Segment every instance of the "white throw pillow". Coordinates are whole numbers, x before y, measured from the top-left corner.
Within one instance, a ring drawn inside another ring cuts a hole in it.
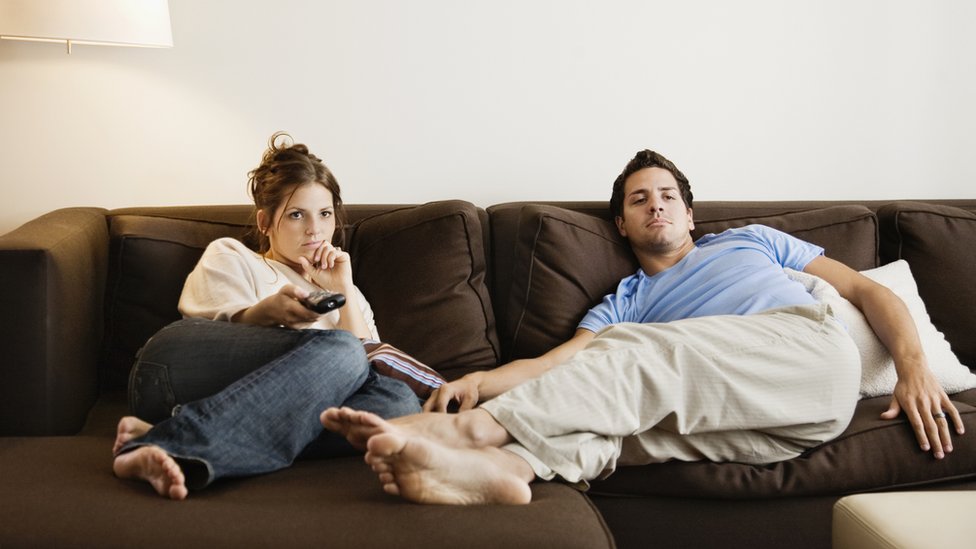
[[[915,323],[929,366],[946,392],[950,394],[976,387],[976,376],[965,366],[961,364],[942,334],[933,326],[918,292],[907,261],[899,260],[883,266],[860,273],[892,290],[906,305]],[[839,319],[846,325],[860,352],[862,365],[860,394],[865,398],[892,394],[897,378],[893,360],[859,309],[845,299],[827,282],[812,274],[785,269],[790,278],[802,284],[813,297],[819,301],[830,305]]]

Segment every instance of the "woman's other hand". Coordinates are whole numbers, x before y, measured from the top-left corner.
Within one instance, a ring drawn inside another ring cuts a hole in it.
[[[321,246],[317,248],[311,260],[303,256],[298,259],[304,274],[312,282],[323,289],[345,293],[349,293],[353,285],[351,260],[348,253],[326,241]]]

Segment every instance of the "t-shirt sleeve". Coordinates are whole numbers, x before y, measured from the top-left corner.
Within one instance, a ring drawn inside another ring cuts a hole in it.
[[[747,228],[759,235],[759,241],[765,245],[771,255],[771,259],[783,267],[798,271],[802,271],[810,261],[824,254],[824,248],[797,238],[782,231],[761,225],[752,225]]]
[[[614,295],[612,294],[605,297],[600,303],[589,310],[577,326],[580,329],[585,329],[595,333],[608,326],[619,322],[617,312],[614,303]]]
[[[249,307],[258,301],[252,274],[246,265],[244,258],[226,243],[218,240],[210,244],[193,270],[188,276],[181,295],[178,307],[183,317],[194,317],[229,321],[236,313]]]
[[[577,327],[581,329],[597,332],[609,325],[630,321],[631,312],[626,304],[630,302],[628,298],[635,290],[635,286],[638,282],[638,275],[632,275],[621,280],[614,293],[606,295],[601,302],[589,310],[580,322]]]

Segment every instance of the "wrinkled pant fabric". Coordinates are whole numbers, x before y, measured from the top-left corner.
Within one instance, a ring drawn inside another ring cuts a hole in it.
[[[186,476],[188,488],[199,489],[222,477],[247,476],[274,471],[291,465],[298,456],[326,457],[353,453],[352,448],[339,436],[323,430],[318,418],[325,408],[342,405],[375,413],[385,418],[420,412],[420,404],[412,390],[404,383],[375,373],[369,366],[360,340],[342,330],[295,330],[261,327],[189,318],[167,326],[147,342],[131,372],[129,396],[133,414],[155,425],[149,433],[124,445],[120,453],[145,445],[157,445],[178,461]]]
[[[640,465],[676,459],[767,463],[794,458],[805,450],[838,436],[850,422],[858,397],[861,361],[855,344],[825,304],[777,309],[747,316],[713,316],[659,324],[618,324],[604,329],[570,361],[481,405],[517,440],[504,447],[525,459],[541,479],[558,477],[585,487],[586,481],[607,476],[619,465]]]

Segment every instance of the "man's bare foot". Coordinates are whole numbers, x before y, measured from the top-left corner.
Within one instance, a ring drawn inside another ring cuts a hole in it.
[[[476,409],[455,414],[433,413],[421,413],[385,420],[372,413],[343,407],[326,409],[320,416],[321,422],[325,428],[343,435],[353,446],[360,450],[365,450],[368,439],[381,433],[399,433],[405,436],[420,436],[449,447],[462,448],[480,448],[490,446],[501,446],[513,440],[507,432],[487,411]]]
[[[114,443],[112,451],[113,455],[116,455],[123,445],[132,439],[140,437],[146,434],[152,427],[152,425],[133,416],[125,416],[120,421],[117,428],[117,436]]]
[[[185,477],[178,464],[162,448],[155,446],[143,446],[115,457],[113,465],[114,472],[118,478],[144,480],[149,482],[159,495],[176,500],[182,500],[186,498],[188,493],[185,483]]]
[[[366,460],[377,474],[385,492],[419,503],[446,504],[528,504],[531,500],[530,482],[534,479],[534,473],[527,463],[515,454],[493,447],[473,449],[448,447],[420,436],[404,436],[400,433],[392,432],[373,436],[369,439]]]

